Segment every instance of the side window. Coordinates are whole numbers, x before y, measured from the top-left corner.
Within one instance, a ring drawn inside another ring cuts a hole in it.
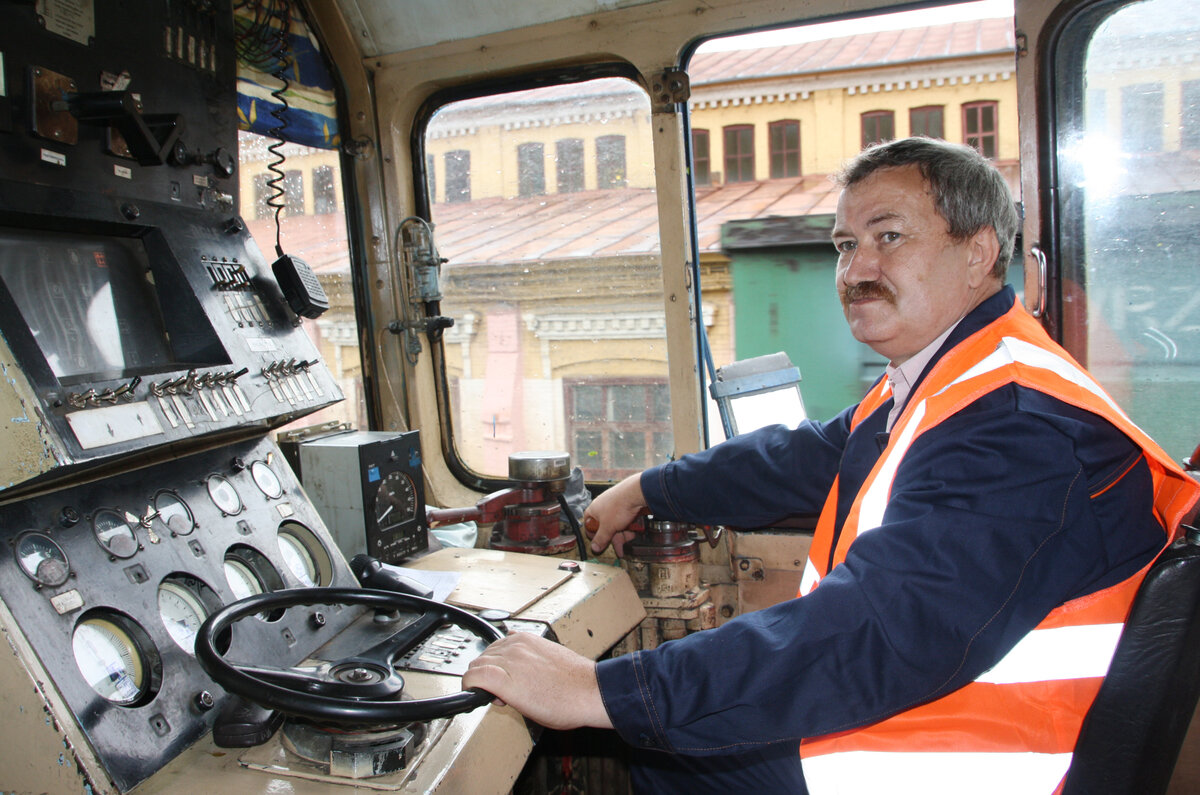
[[[442,336],[454,452],[469,470],[490,477],[507,477],[509,454],[531,450],[565,450],[590,480],[612,480],[665,459],[672,449],[665,342],[665,321],[649,98],[634,82],[620,78],[607,78],[450,102],[434,112],[423,132],[426,150],[445,163],[446,196],[430,196],[437,251],[443,258],[441,312],[456,321]],[[452,165],[470,163],[468,153],[476,153],[488,169],[463,169],[471,184],[456,188]],[[512,129],[535,131],[538,140],[513,141]],[[544,171],[555,173],[554,198],[545,195]],[[555,163],[542,165],[550,152]]]
[[[338,209],[344,208],[340,157],[337,149],[311,147],[289,142],[276,147],[283,158],[282,162],[266,148],[274,140],[255,133],[239,131],[240,214],[268,262],[273,261],[276,232],[274,206],[281,206],[279,234],[283,250],[309,264],[330,300],[330,308],[317,319],[300,319],[340,386],[346,400],[295,421],[299,427],[342,421],[360,429],[368,427],[361,357],[345,214]],[[305,213],[304,175],[311,175],[312,212]],[[283,170],[284,177],[278,180],[270,166]]]
[[[690,75],[689,124],[692,130],[695,232],[700,312],[714,368],[783,351],[800,372],[804,407],[808,416],[825,421],[859,400],[887,362],[851,335],[834,289],[837,254],[830,241],[838,193],[832,178],[865,144],[912,133],[961,140],[960,109],[963,104],[989,102],[1015,109],[1002,115],[996,162],[1018,196],[1019,178],[1013,8],[1003,2],[964,3],[723,37],[699,44],[686,68]],[[708,437],[710,444],[724,438],[717,405],[708,401]],[[1009,280],[1018,292],[1023,288],[1021,268],[1010,268]],[[706,384],[712,370],[704,368],[698,377]]]
[[[895,124],[893,111],[876,110],[863,113],[861,117],[861,144],[863,148],[875,143],[895,139]]]
[[[1200,307],[1195,279],[1200,247],[1195,231],[1200,220],[1200,173],[1194,168],[1195,124],[1200,108],[1195,86],[1200,79],[1200,62],[1194,58],[1195,42],[1200,35],[1200,10],[1192,0],[1149,0],[1120,7],[1103,3],[1072,18],[1054,49],[1056,61],[1049,66],[1056,77],[1056,160],[1060,178],[1056,258],[1061,264],[1061,324],[1064,343],[1118,400],[1136,422],[1177,459],[1190,456],[1200,438],[1200,412],[1193,410],[1200,383]]]
[[[996,159],[998,150],[998,111],[996,102],[978,102],[963,105],[963,119],[964,143],[974,148],[986,157]]]

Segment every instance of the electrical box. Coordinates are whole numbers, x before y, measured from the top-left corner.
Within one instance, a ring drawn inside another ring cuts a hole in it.
[[[299,445],[300,473],[305,490],[347,560],[360,553],[366,553],[386,563],[396,563],[428,549],[428,532],[418,430],[401,433],[356,431],[305,441]]]

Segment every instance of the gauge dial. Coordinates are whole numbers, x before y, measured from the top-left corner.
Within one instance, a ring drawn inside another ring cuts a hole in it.
[[[304,586],[328,586],[332,581],[333,576],[331,560],[322,543],[310,529],[296,521],[286,521],[279,527],[278,538],[279,549],[287,567]]]
[[[226,557],[224,564],[224,571],[227,582],[236,599],[239,600],[263,593],[265,589],[262,583],[249,564],[239,558],[233,557]]]
[[[120,558],[130,558],[138,552],[138,544],[134,530],[135,523],[118,511],[110,509],[101,509],[94,514],[92,522],[94,534],[100,546],[114,556]]]
[[[134,638],[134,634],[125,622],[105,616],[95,616],[82,620],[77,626],[72,638],[73,655],[78,668],[85,680],[98,695],[118,705],[132,705],[147,695],[150,684],[147,661],[147,653]]]
[[[160,618],[172,639],[187,653],[194,654],[195,638],[203,621],[207,618],[208,612],[198,594],[179,580],[166,579],[159,585],[157,599]]]
[[[274,499],[283,495],[283,487],[279,478],[266,460],[258,460],[251,463],[250,470],[253,480],[258,487],[268,498]]]
[[[317,568],[312,556],[301,540],[289,533],[281,532],[279,536],[279,547],[285,563],[289,569],[304,586],[312,587],[317,585]]]
[[[384,530],[400,523],[412,520],[416,514],[417,506],[416,490],[413,482],[409,476],[401,472],[392,471],[380,483],[375,496],[375,517],[378,530]]]
[[[165,490],[157,493],[154,499],[154,507],[158,514],[158,517],[172,533],[178,536],[189,535],[196,527],[194,516],[186,502],[173,491]]]
[[[230,481],[222,475],[212,475],[206,481],[207,491],[215,506],[225,514],[230,516],[238,514],[244,509],[240,496]]]
[[[26,532],[18,537],[14,546],[14,553],[21,570],[37,584],[46,587],[56,587],[66,582],[70,574],[70,565],[65,553],[57,543],[44,533],[36,532]]]

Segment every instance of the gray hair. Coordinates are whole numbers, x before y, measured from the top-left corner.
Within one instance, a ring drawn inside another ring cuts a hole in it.
[[[971,147],[923,137],[911,137],[872,145],[848,162],[835,179],[843,188],[853,186],[882,168],[916,165],[931,188],[937,212],[947,221],[951,237],[959,242],[967,240],[986,227],[994,229],[999,243],[999,255],[990,272],[1003,282],[1013,253],[1019,220],[1012,195],[1004,178],[990,161]]]

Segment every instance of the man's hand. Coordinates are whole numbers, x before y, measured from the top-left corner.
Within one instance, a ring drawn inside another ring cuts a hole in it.
[[[646,505],[645,498],[641,489],[640,473],[628,477],[602,493],[591,502],[584,512],[584,528],[592,539],[591,546],[593,552],[600,553],[612,542],[619,557],[623,555],[625,543],[636,535],[631,532],[623,532]]]
[[[525,716],[547,728],[564,730],[582,727],[613,728],[604,706],[597,681],[594,662],[552,641],[525,632],[517,632],[492,644],[470,664],[462,680],[462,689],[477,688],[493,693],[500,702],[509,704]]]

